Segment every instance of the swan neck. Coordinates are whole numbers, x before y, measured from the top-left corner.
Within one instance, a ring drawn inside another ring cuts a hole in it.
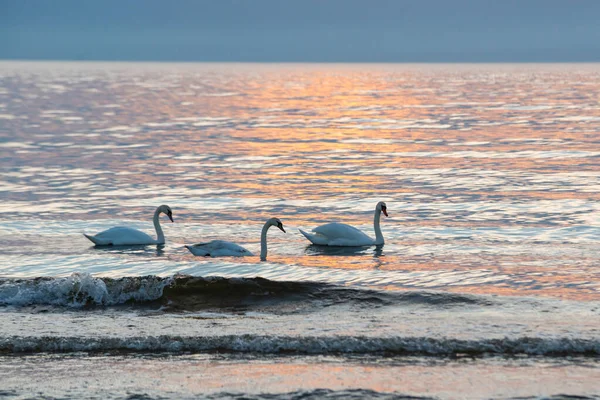
[[[381,210],[377,209],[375,210],[374,219],[374,229],[376,237],[375,242],[376,245],[384,244],[384,240],[383,235],[381,231],[380,224]]]
[[[157,244],[163,244],[165,243],[165,239],[164,234],[159,221],[160,210],[161,209],[157,208],[154,214],[153,221],[157,236]]]
[[[262,229],[261,236],[261,252],[260,257],[261,261],[266,261],[267,253],[267,232],[270,226],[267,222],[265,224]]]

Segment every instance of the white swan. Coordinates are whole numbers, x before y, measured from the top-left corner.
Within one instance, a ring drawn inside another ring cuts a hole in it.
[[[169,206],[165,205],[161,205],[156,210],[154,214],[153,221],[157,236],[156,240],[147,234],[136,229],[128,227],[114,227],[94,235],[90,235],[84,234],[84,236],[94,243],[97,246],[115,245],[116,246],[165,244],[165,239],[164,234],[160,225],[159,218],[160,213],[165,213],[173,223],[172,212]]]
[[[244,256],[252,256],[253,254],[243,247],[231,242],[220,240],[214,240],[207,243],[201,243],[185,246],[191,253],[197,256],[205,256],[214,257],[231,256],[235,257]],[[282,222],[277,218],[272,218],[267,220],[262,229],[261,236],[261,252],[260,257],[261,261],[265,261],[267,256],[267,231],[272,226],[276,226],[285,233]]]
[[[387,205],[383,202],[379,202],[375,208],[374,219],[374,229],[376,237],[375,240],[368,236],[358,229],[349,225],[340,223],[331,223],[319,226],[312,230],[313,234],[308,233],[300,229],[300,232],[310,241],[315,245],[334,246],[360,246],[383,245],[384,241],[380,226],[380,216],[382,211],[387,218]]]

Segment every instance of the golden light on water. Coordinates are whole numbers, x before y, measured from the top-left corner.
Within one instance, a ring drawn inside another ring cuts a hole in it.
[[[598,168],[600,116],[597,94],[600,90],[597,67],[582,67],[579,73],[559,67],[503,66],[351,66],[161,65],[134,67],[125,64],[109,71],[65,64],[64,69],[54,66],[53,73],[20,69],[5,82],[22,101],[5,102],[2,123],[13,135],[2,148],[12,153],[5,161],[8,211],[28,220],[32,215],[45,219],[67,214],[78,221],[129,218],[144,222],[155,203],[172,205],[177,223],[165,228],[172,243],[233,237],[257,251],[257,232],[267,216],[280,216],[289,232],[285,237],[271,234],[270,260],[303,268],[363,272],[356,279],[395,290],[427,288],[483,294],[534,294],[577,299],[598,299],[598,254],[593,245],[600,197]],[[381,221],[387,244],[379,254],[372,249],[341,255],[313,252],[296,228],[308,229],[331,220],[356,225],[372,236],[372,209],[378,200],[387,201],[391,216]],[[397,271],[397,285],[368,275],[379,271]],[[176,249],[171,259],[193,262],[193,256]],[[586,90],[575,87],[583,82]]]

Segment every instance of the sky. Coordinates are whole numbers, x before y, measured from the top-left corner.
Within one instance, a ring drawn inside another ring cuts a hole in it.
[[[154,61],[311,62],[587,62],[600,61],[600,0],[221,0],[0,0],[0,59]]]

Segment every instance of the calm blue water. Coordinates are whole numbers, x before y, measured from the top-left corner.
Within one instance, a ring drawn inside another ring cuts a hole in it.
[[[568,395],[600,396],[600,246],[600,65],[356,65],[28,63],[4,62],[0,64],[1,201],[0,234],[0,370],[4,374],[0,397],[123,398],[134,396],[177,398],[271,395],[283,398],[434,396],[444,398],[485,398]],[[373,237],[373,211],[378,200],[387,202],[389,217],[381,217],[385,246],[343,249],[312,246],[298,231],[334,221],[352,224]],[[158,205],[169,204],[175,220],[159,219],[167,240],[164,246],[96,248],[84,236],[118,225],[133,226],[155,237],[151,216]],[[280,217],[288,233],[270,229],[268,259],[194,257],[183,245],[216,239],[234,241],[259,255],[261,227],[269,217]]]

